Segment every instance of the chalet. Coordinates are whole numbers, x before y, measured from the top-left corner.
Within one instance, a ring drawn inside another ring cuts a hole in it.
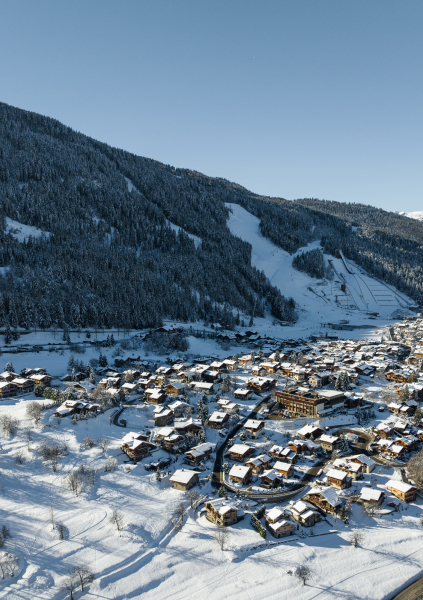
[[[387,489],[396,497],[404,502],[408,503],[414,501],[416,496],[416,488],[409,484],[402,481],[398,481],[390,480],[386,485]]]
[[[396,438],[394,441],[395,444],[399,445],[404,447],[406,452],[408,453],[414,450],[416,450],[419,445],[419,439],[413,435],[409,435],[400,438]]]
[[[0,381],[5,382],[12,382],[15,378],[19,378],[19,375],[15,373],[7,371],[6,371],[1,374],[0,375]]]
[[[279,458],[283,458],[283,454],[284,448],[283,446],[275,445],[273,446],[272,446],[269,452],[272,457],[279,459]]]
[[[161,441],[170,436],[176,433],[176,431],[174,427],[170,426],[167,426],[162,428],[157,432],[155,432],[155,440],[160,441]]]
[[[282,482],[282,475],[278,472],[273,469],[269,469],[264,471],[260,477],[260,487],[271,489],[280,486]]]
[[[288,442],[288,445],[293,452],[297,454],[304,454],[308,452],[308,448],[307,444],[300,440],[294,440]]]
[[[260,377],[255,377],[247,380],[247,387],[255,391],[264,392],[262,391],[267,391],[276,386],[277,380],[272,378]]]
[[[226,365],[224,361],[213,361],[210,365],[210,369],[213,370],[220,372],[225,371],[226,371]]]
[[[343,471],[354,481],[363,477],[362,472],[362,465],[358,463],[353,463],[346,459],[340,458],[333,461],[333,467],[338,470]]]
[[[323,379],[318,374],[314,374],[309,377],[308,382],[312,387],[317,388],[321,388],[323,385]]]
[[[364,473],[369,473],[373,471],[376,465],[376,462],[370,457],[366,455],[362,454],[354,456],[353,456],[349,458],[350,462],[360,464]]]
[[[206,502],[206,519],[220,527],[226,527],[232,524],[236,523],[244,517],[244,512],[236,506],[230,504],[224,499],[217,499]]]
[[[169,377],[173,374],[174,371],[172,367],[160,366],[160,367],[156,369],[156,373],[158,376],[162,376]]]
[[[312,425],[308,424],[299,429],[297,433],[300,438],[305,439],[310,439],[314,440],[321,437],[320,436],[325,432],[322,428]]]
[[[208,421],[208,426],[213,429],[221,429],[229,419],[229,414],[228,414],[224,412],[215,411],[209,416]]]
[[[282,520],[275,523],[268,523],[268,528],[271,534],[276,538],[280,538],[289,536],[294,534],[295,530],[295,524],[286,520]]]
[[[292,517],[298,522],[305,527],[314,526],[316,522],[320,521],[321,517],[319,513],[315,510],[314,511],[314,506],[302,500],[301,500],[292,505],[291,511]]]
[[[243,444],[234,444],[228,451],[230,458],[239,462],[243,462],[247,459],[254,454],[255,450],[254,448]]]
[[[219,399],[217,403],[219,406],[222,412],[224,412],[228,414],[233,414],[237,413],[240,405],[232,402],[230,400],[226,399]]]
[[[0,397],[3,398],[11,397],[16,396],[19,390],[19,389],[16,384],[15,384],[11,382],[5,381],[1,383],[0,384]]]
[[[202,380],[207,383],[212,384],[219,382],[221,379],[221,375],[220,371],[216,370],[207,370],[203,372],[202,371],[201,378]]]
[[[251,362],[252,362],[252,358],[251,355],[245,355],[238,358],[238,362],[240,366],[244,367]]]
[[[136,394],[138,391],[138,384],[136,383],[131,383],[127,382],[123,384],[120,389],[126,394]]]
[[[174,383],[170,383],[165,386],[166,393],[171,396],[176,396],[181,395],[185,392],[186,388],[182,383],[176,382],[172,382]]]
[[[288,462],[284,462],[278,461],[274,464],[273,469],[276,471],[281,475],[286,478],[289,478],[290,476],[293,472],[293,465]]]
[[[252,472],[251,468],[246,466],[238,465],[234,465],[229,472],[229,479],[235,483],[246,484],[251,480]]]
[[[174,453],[178,452],[181,447],[185,444],[185,438],[181,435],[176,433],[172,433],[162,439],[163,447],[167,452]],[[166,429],[172,429],[170,428],[163,428]]]
[[[199,382],[193,382],[192,385],[195,389],[196,391],[201,392],[207,394],[212,394],[214,391],[214,387],[213,383]]]
[[[406,448],[397,444],[393,443],[393,444],[385,447],[385,449],[384,454],[395,459],[400,459],[404,458],[404,457],[407,452],[406,453]]]
[[[175,431],[185,434],[188,432],[198,433],[203,428],[201,420],[190,418],[188,419],[175,421],[174,425]]]
[[[211,454],[214,448],[214,444],[207,442],[204,443],[192,448],[187,452],[185,452],[185,458],[186,462],[191,463],[189,464],[195,465],[200,463],[207,459]]]
[[[263,454],[254,458],[250,458],[245,464],[252,469],[253,473],[258,474],[262,473],[265,470],[270,468],[271,457]]]
[[[183,416],[185,412],[188,408],[189,404],[185,402],[180,400],[177,400],[172,403],[168,405],[168,407],[173,413],[175,417],[179,417]]]
[[[265,515],[265,520],[269,523],[275,523],[279,521],[285,517],[285,512],[281,509],[277,507],[274,507],[269,510],[266,510]]]
[[[272,374],[276,373],[277,370],[279,366],[279,363],[277,362],[272,362],[268,361],[270,362],[264,362],[259,364],[261,365],[258,365],[268,373]]]
[[[347,472],[345,472],[339,469],[329,469],[327,473],[327,479],[331,486],[337,489],[343,489],[351,487],[352,482],[352,478],[348,476]]]
[[[169,409],[165,409],[156,414],[155,417],[155,426],[162,427],[169,425],[173,422],[174,416],[173,412]]]
[[[166,395],[165,391],[160,388],[147,388],[144,393],[148,400],[150,402],[154,404],[160,404],[164,402],[165,402],[167,396]]]
[[[182,491],[186,491],[190,489],[196,485],[199,480],[199,476],[200,472],[191,470],[180,469],[176,471],[170,478],[169,480],[174,488]]]
[[[241,400],[246,400],[250,399],[253,393],[253,391],[249,389],[238,388],[234,393],[235,398]]]
[[[14,379],[13,379],[12,383],[16,385],[18,389],[21,393],[28,393],[32,391],[33,391],[35,385],[33,381],[31,379],[23,378],[16,378]]]
[[[34,381],[34,384],[43,385],[49,387],[53,378],[49,375],[45,374],[35,374],[30,376],[30,380]]]
[[[223,362],[227,370],[233,370],[236,368],[237,362],[236,360],[230,359],[225,359]]]
[[[320,438],[320,444],[321,448],[327,451],[332,452],[337,449],[342,445],[342,441],[339,437],[323,434]]]
[[[384,439],[388,439],[392,436],[394,432],[394,428],[389,425],[385,422],[386,423],[379,423],[376,427],[376,431],[379,436]]]
[[[73,408],[68,408],[62,405],[55,410],[54,415],[56,417],[61,418],[67,416],[69,416],[75,412]]]
[[[260,420],[248,419],[245,424],[244,428],[248,435],[255,438],[259,437],[264,434],[265,428],[265,422]]]
[[[402,382],[402,383],[407,382],[410,375],[408,372],[405,372],[401,370],[398,370],[394,371],[390,371],[386,372],[386,378],[391,381]]]
[[[148,455],[150,450],[150,444],[143,440],[139,439],[138,433],[130,432],[122,438],[122,443],[121,448],[126,455],[134,462],[140,460]]]
[[[306,500],[312,504],[319,509],[326,513],[334,513],[341,506],[341,502],[338,497],[334,488],[332,487],[328,487],[324,488],[314,488],[309,491],[305,496]]]
[[[380,506],[383,501],[385,495],[383,491],[365,487],[361,491],[360,498],[361,502],[365,505],[376,506]]]

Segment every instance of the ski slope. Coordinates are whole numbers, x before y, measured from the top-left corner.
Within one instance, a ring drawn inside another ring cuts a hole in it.
[[[301,317],[315,322],[340,319],[351,313],[377,312],[382,316],[388,316],[397,309],[406,310],[415,302],[394,288],[370,276],[354,262],[347,260],[341,252],[339,258],[324,254],[325,263],[332,267],[334,274],[333,281],[316,279],[296,270],[292,265],[293,256],[262,236],[259,230],[259,219],[237,204],[226,203],[231,212],[227,225],[232,233],[252,245],[252,264],[264,272],[274,286],[279,288],[282,294],[295,300],[301,311]],[[319,247],[321,242],[315,241],[300,249],[296,254]],[[341,291],[341,286],[346,283],[346,292]]]

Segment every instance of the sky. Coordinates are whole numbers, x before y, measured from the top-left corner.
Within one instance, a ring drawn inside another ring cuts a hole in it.
[[[392,211],[423,211],[423,34],[423,1],[359,0],[350,3],[337,0],[89,0],[22,0],[15,2],[0,0],[0,101],[55,118],[81,132],[114,146],[178,167],[187,168],[240,183],[256,193],[290,199],[308,197],[369,204]]]

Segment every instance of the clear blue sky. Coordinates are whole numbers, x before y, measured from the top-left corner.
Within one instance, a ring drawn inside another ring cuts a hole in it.
[[[112,145],[180,167],[186,167],[238,182],[255,192],[288,198],[313,197],[372,204],[391,210],[423,210],[423,72],[423,1],[357,0],[270,0],[71,0],[0,0],[0,101],[51,116],[80,131]]]

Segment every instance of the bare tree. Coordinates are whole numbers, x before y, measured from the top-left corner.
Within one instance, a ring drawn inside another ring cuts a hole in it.
[[[192,489],[187,492],[187,496],[190,502],[190,505],[192,509],[196,502],[200,497],[196,490]]]
[[[51,524],[52,530],[53,532],[55,525],[55,520],[54,509],[52,505],[49,510],[49,520]]]
[[[7,552],[3,552],[0,556],[0,571],[1,579],[4,579],[6,575],[10,575],[13,577],[16,569],[19,563],[19,558]]]
[[[122,513],[115,509],[109,519],[109,522],[113,524],[120,533],[121,529],[122,531],[124,526],[123,517]]]
[[[32,439],[32,431],[31,427],[29,427],[24,430],[25,437],[27,441],[28,447]]]
[[[41,418],[42,411],[42,407],[40,403],[36,401],[32,401],[34,402],[30,402],[27,406],[26,413],[29,418],[33,419],[35,424],[38,425]]]
[[[15,418],[9,415],[5,414],[0,416],[0,429],[4,436],[8,438],[16,433],[18,427],[19,421]]]
[[[81,586],[81,590],[83,591],[85,586],[92,582],[94,580],[95,576],[93,572],[89,567],[85,566],[74,566],[70,572],[70,577],[75,577],[75,579],[79,579],[79,582]]]
[[[75,591],[78,587],[79,583],[78,579],[74,576],[69,576],[62,580],[61,584],[60,584],[62,589],[68,591],[69,593],[70,600],[74,600],[74,595],[73,595]]]
[[[218,529],[214,535],[214,539],[218,545],[221,551],[224,551],[227,547],[229,540],[229,535],[227,531],[222,529]]]
[[[412,480],[415,486],[420,489],[423,489],[423,449],[419,454],[410,459],[407,465],[407,472],[408,478]]]
[[[351,532],[347,539],[351,544],[352,546],[356,547],[360,545],[364,542],[365,538],[365,537],[364,533],[356,529]]]
[[[21,465],[25,463],[26,457],[24,452],[23,449],[19,449],[15,454],[15,463]]]
[[[84,443],[85,447],[89,448],[93,448],[96,444],[93,438],[89,435],[87,435],[84,439]]]
[[[311,578],[311,571],[309,567],[305,565],[301,565],[297,567],[295,574],[297,578],[303,582],[303,585],[305,585],[307,581]]]
[[[174,512],[175,516],[180,517],[178,518],[183,518],[185,514],[185,508],[183,504],[181,503],[175,508]]]
[[[45,461],[49,463],[52,468],[53,472],[56,472],[59,462],[60,457],[63,452],[63,448],[60,448],[58,444],[52,444],[47,440],[43,440],[38,450],[39,454]]]
[[[101,438],[101,437],[96,440],[96,444],[101,448],[103,453],[105,453],[107,449],[110,444],[110,440],[106,438]]]
[[[116,470],[118,463],[117,464],[117,459],[114,457],[108,457],[104,465],[104,472],[112,472]]]
[[[67,534],[67,529],[65,525],[63,523],[59,522],[56,525],[60,540],[64,540],[66,538]]]
[[[76,471],[71,471],[68,476],[66,480],[66,484],[68,488],[69,489],[76,495],[78,495],[79,491],[81,490],[83,481],[81,475]]]

